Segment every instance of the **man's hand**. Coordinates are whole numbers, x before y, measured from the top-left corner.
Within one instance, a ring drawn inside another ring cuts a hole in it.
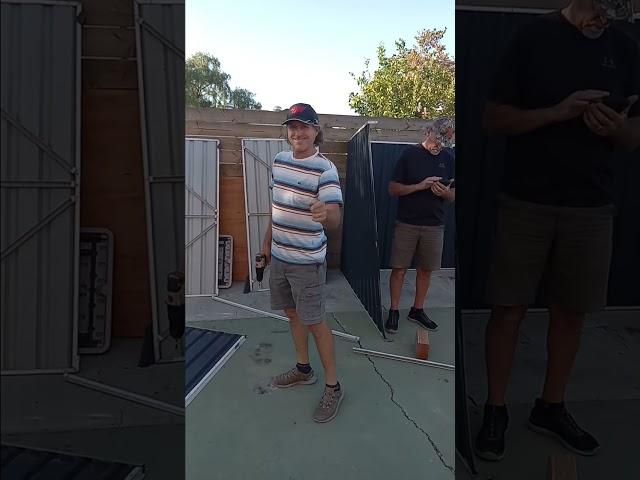
[[[271,243],[270,243],[266,245],[263,245],[261,252],[265,259],[265,266],[270,264],[271,262]]]
[[[626,121],[629,110],[638,99],[637,95],[629,97],[630,105],[623,111],[619,113],[600,102],[592,103],[587,109],[583,115],[584,122],[591,131],[597,135],[607,137],[614,135],[623,127]]]
[[[427,190],[431,188],[434,184],[440,180],[442,180],[442,177],[432,176],[433,177],[428,177],[418,184],[418,190]]]
[[[440,197],[447,197],[450,190],[450,189],[449,185],[445,185],[441,183],[437,180],[436,182],[432,184],[431,189],[432,193],[437,196]]]
[[[592,102],[595,102],[604,98],[609,95],[609,92],[597,90],[583,90],[577,91],[552,108],[554,114],[555,120],[559,122],[569,120],[579,116],[585,112]]]
[[[324,223],[327,219],[327,215],[328,209],[326,203],[319,200],[312,204],[311,209],[312,217],[313,221],[320,223]]]

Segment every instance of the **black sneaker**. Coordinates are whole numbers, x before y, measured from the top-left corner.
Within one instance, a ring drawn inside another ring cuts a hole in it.
[[[389,310],[389,314],[384,326],[386,332],[392,334],[397,333],[399,320],[399,310]]]
[[[428,330],[436,331],[438,329],[438,325],[427,316],[423,309],[416,309],[412,307],[409,313],[407,318],[412,321],[419,324],[424,328]]]
[[[567,410],[563,402],[555,404],[546,403],[540,399],[536,399],[535,405],[531,412],[529,419],[529,428],[536,432],[556,437],[561,442],[570,450],[576,453],[588,456],[595,455],[599,448],[599,444],[595,438],[579,426]]]
[[[485,460],[494,461],[499,461],[504,457],[505,449],[505,432],[508,426],[509,417],[506,406],[499,406],[485,405],[484,412],[483,423],[475,441],[475,451],[477,456]]]

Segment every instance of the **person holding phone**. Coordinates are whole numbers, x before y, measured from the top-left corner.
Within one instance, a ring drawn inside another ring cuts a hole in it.
[[[297,103],[289,108],[285,122],[286,138],[292,150],[278,153],[275,157],[272,170],[272,203],[271,216],[263,244],[262,253],[270,267],[270,293],[272,310],[283,310],[288,318],[294,342],[297,363],[293,368],[274,377],[271,384],[279,388],[316,384],[317,377],[310,364],[308,346],[309,331],[313,335],[324,370],[325,386],[322,397],[313,415],[313,420],[320,423],[328,422],[337,415],[344,393],[337,377],[334,342],[331,329],[325,318],[326,249],[328,244],[325,229],[336,229],[340,224],[343,201],[337,169],[334,164],[318,151],[324,138],[316,111],[309,104]]]
[[[437,330],[438,326],[424,311],[424,304],[433,271],[440,269],[444,236],[444,203],[455,201],[454,174],[454,157],[444,147],[451,143],[455,132],[453,122],[448,119],[438,119],[426,128],[424,140],[421,144],[407,148],[398,159],[389,187],[389,195],[399,197],[398,210],[390,263],[392,268],[390,283],[390,291],[391,303],[388,318],[385,323],[385,331],[394,335],[398,330],[399,322],[399,303],[406,270],[411,267],[413,259],[417,256],[416,291],[414,303],[409,312],[408,319],[429,330]]]
[[[640,52],[637,44],[621,30],[611,24],[615,18],[625,19],[630,16],[629,1],[573,0],[563,10],[540,16],[518,31],[509,45],[495,77],[486,110],[485,125],[488,132],[507,136],[504,183],[487,283],[487,301],[493,309],[487,326],[485,347],[488,388],[483,421],[475,442],[475,452],[485,460],[501,460],[505,451],[505,434],[509,419],[505,398],[521,323],[529,306],[535,301],[538,287],[544,277],[550,317],[547,342],[547,370],[542,394],[535,402],[529,418],[529,427],[534,431],[558,438],[570,450],[585,455],[596,454],[599,442],[573,418],[564,404],[565,391],[579,346],[582,326],[587,313],[602,310],[606,304],[609,267],[612,249],[613,208],[613,174],[611,154],[615,148],[636,149],[640,144],[638,95],[640,91]]]

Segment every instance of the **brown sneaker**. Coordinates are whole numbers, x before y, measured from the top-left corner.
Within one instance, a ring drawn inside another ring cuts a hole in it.
[[[322,398],[314,413],[313,420],[319,423],[329,422],[331,420],[337,415],[340,404],[344,396],[343,388],[342,387],[337,391],[332,388],[325,387],[325,390]]]
[[[272,385],[281,388],[288,388],[299,384],[308,385],[314,384],[318,381],[312,369],[308,374],[301,373],[296,366],[293,369],[273,377],[272,381]]]

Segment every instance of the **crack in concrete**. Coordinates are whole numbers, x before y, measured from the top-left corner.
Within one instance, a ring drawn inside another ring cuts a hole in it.
[[[423,434],[428,441],[444,467],[455,475],[455,468],[447,463],[442,452],[440,450],[429,434],[411,417],[409,415],[405,409],[395,398],[395,390],[391,384],[378,369],[372,357],[366,356],[367,360],[371,363],[375,372],[386,385],[389,389],[391,394],[390,399],[400,410],[405,418],[419,431]],[[333,318],[343,331],[344,333],[351,334],[340,321],[334,313],[331,314]],[[357,341],[360,348],[365,348],[360,340]]]

